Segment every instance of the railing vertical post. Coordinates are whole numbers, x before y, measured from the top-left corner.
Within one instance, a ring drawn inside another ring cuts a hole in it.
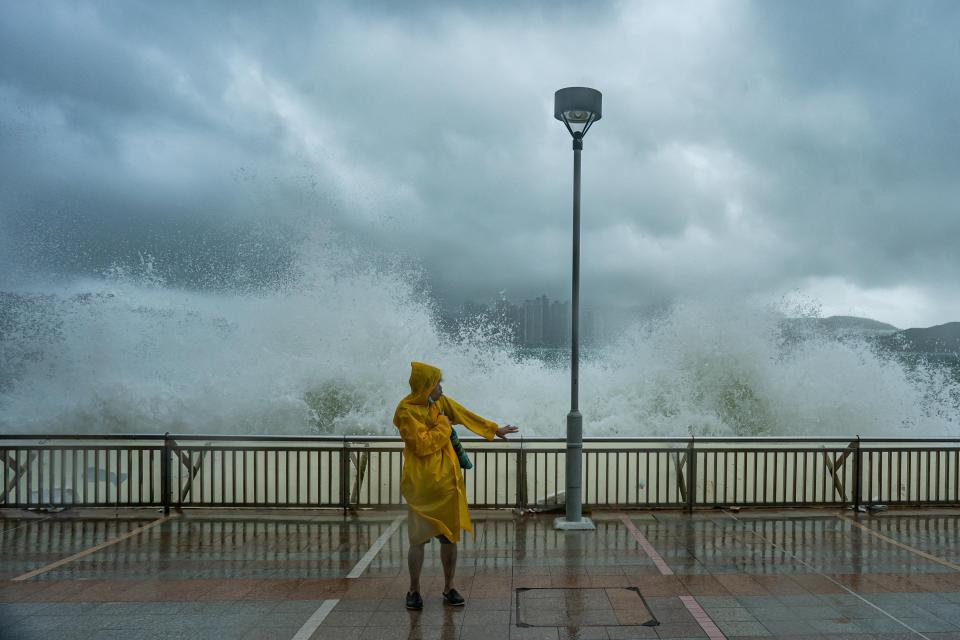
[[[687,447],[687,462],[686,466],[687,474],[687,480],[686,484],[687,494],[687,512],[692,513],[696,505],[697,469],[696,461],[695,442],[694,436],[691,436]]]
[[[344,511],[345,516],[349,505],[349,454],[347,438],[343,435],[342,447],[340,453],[340,458],[339,462],[340,468],[340,504]]]
[[[172,471],[171,467],[172,463],[172,449],[170,433],[166,432],[163,437],[163,458],[161,466],[161,490],[164,515],[169,516],[171,507],[171,479]]]
[[[850,444],[854,449],[854,469],[853,506],[854,512],[859,511],[862,499],[862,453],[860,447],[860,436],[857,434],[856,441]]]
[[[523,439],[521,435],[520,440],[520,447],[517,453],[516,466],[516,497],[517,509],[520,513],[527,507],[526,502],[526,463]]]

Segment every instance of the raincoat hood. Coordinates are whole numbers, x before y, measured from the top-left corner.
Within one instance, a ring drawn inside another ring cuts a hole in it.
[[[411,392],[403,401],[420,405],[428,405],[428,396],[441,380],[441,371],[440,369],[424,363],[413,361],[411,364],[411,372],[409,380]]]

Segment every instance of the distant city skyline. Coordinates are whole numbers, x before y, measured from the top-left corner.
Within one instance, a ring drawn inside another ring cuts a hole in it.
[[[492,298],[482,301],[466,301],[446,307],[443,313],[444,324],[450,329],[478,318],[485,318],[498,322],[508,330],[510,340],[519,347],[569,347],[571,336],[571,306],[569,300],[550,299],[545,293],[533,298],[516,299],[502,294],[497,298]],[[582,305],[580,312],[580,335],[582,343],[587,345],[600,343],[613,337],[629,323],[631,316],[634,320],[639,318],[638,308],[618,309],[608,306]]]
[[[570,346],[570,305],[568,299],[551,297],[548,292],[532,297],[508,294],[508,289],[499,289],[496,294],[458,301],[440,298],[443,314],[448,323],[455,318],[474,316],[494,317],[493,310],[500,317],[509,318],[516,326],[517,343],[526,346]],[[581,339],[587,342],[601,342],[615,337],[630,324],[661,315],[670,305],[640,304],[633,300],[612,300],[581,302]],[[822,304],[806,297],[794,299],[788,296],[783,299],[785,306],[796,305],[796,314],[784,310],[788,317],[800,317],[810,313],[819,318],[860,318],[887,324],[897,330],[924,329],[952,324],[960,319],[928,324],[898,324],[882,314],[873,314],[867,309],[846,309]],[[543,316],[544,302],[552,310]],[[562,319],[562,328],[556,325]]]

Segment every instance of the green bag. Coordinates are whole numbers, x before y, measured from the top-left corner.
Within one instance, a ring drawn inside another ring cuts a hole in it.
[[[451,441],[459,461],[460,467],[464,469],[473,469],[473,464],[460,442],[457,434],[455,430],[451,430]]]

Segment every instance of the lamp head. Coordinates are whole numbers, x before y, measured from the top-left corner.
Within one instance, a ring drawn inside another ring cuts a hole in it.
[[[593,123],[600,119],[602,114],[602,94],[595,89],[583,87],[569,87],[555,91],[555,118],[563,122],[576,140],[582,138]]]

